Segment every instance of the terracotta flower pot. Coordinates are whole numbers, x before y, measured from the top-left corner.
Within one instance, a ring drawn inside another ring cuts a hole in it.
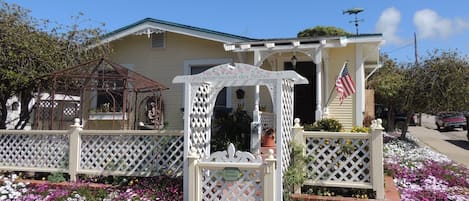
[[[261,141],[262,139],[262,146],[265,147],[275,147],[275,140],[274,135],[263,135]]]
[[[275,134],[274,130],[270,128],[265,131],[261,138],[261,146],[266,147],[275,147]]]

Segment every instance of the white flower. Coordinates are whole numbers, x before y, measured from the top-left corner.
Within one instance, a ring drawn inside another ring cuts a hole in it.
[[[11,178],[13,181],[17,179],[19,177],[15,174],[13,174],[12,173]]]

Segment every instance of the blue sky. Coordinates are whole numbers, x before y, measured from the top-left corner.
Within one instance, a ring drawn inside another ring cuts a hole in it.
[[[450,49],[456,50],[463,54],[469,54],[469,1],[453,1],[431,0],[420,1],[398,0],[334,0],[320,1],[306,0],[288,1],[266,0],[238,0],[234,1],[212,0],[201,0],[197,1],[183,0],[160,1],[152,0],[58,0],[39,1],[35,0],[4,0],[8,3],[15,3],[31,11],[30,16],[41,19],[47,19],[63,24],[72,24],[71,16],[77,16],[80,12],[84,13],[83,19],[90,19],[97,24],[101,22],[106,24],[104,29],[111,31],[148,17],[255,38],[274,38],[295,37],[299,31],[319,25],[340,27],[349,32],[355,33],[354,23],[349,23],[355,16],[341,13],[344,10],[357,7],[365,9],[358,17],[364,21],[359,24],[359,33],[383,33],[386,42],[382,47],[381,51],[402,62],[410,62],[414,61],[413,32],[417,34],[419,55],[426,56],[427,52],[436,48],[445,50]]]

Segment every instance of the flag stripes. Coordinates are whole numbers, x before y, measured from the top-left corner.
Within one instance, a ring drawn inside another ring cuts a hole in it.
[[[353,94],[356,92],[355,85],[355,84],[350,75],[348,71],[347,62],[345,62],[343,67],[336,81],[336,90],[338,94],[340,103],[341,104],[343,103],[344,99]]]

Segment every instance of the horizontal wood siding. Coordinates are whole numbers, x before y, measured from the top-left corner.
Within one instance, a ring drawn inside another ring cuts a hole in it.
[[[238,58],[235,53],[225,51],[222,43],[169,32],[166,32],[166,42],[164,48],[152,48],[152,41],[146,35],[138,36],[132,35],[112,42],[111,45],[115,51],[111,58],[115,62],[121,64],[132,64],[135,71],[141,73],[146,76],[165,85],[171,89],[163,91],[164,107],[164,121],[168,123],[168,129],[183,129],[183,113],[181,110],[183,106],[184,85],[180,84],[173,84],[172,79],[178,75],[184,75],[184,61],[189,60],[231,59],[236,63]],[[233,101],[233,107],[237,103]]]
[[[347,97],[341,105],[339,100],[338,97],[331,100],[331,101],[329,109],[329,113],[328,118],[332,118],[337,120],[342,124],[344,129],[347,131],[351,129],[353,124],[354,119],[353,112],[353,101],[352,97]]]

